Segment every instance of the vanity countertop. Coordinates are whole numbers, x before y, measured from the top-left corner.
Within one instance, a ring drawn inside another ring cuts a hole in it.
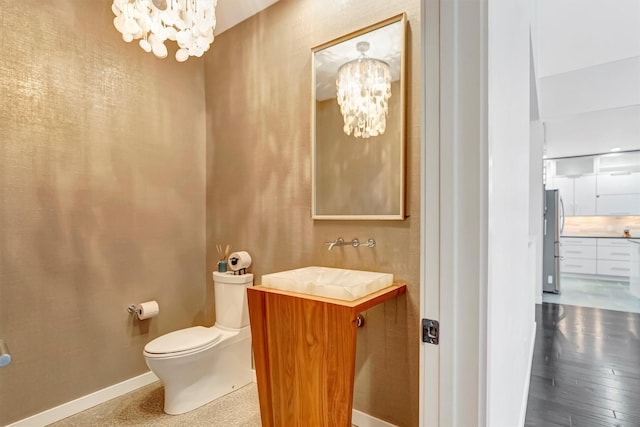
[[[258,291],[276,294],[292,296],[298,298],[347,307],[352,309],[356,312],[364,311],[380,303],[399,295],[406,293],[406,283],[401,280],[394,280],[392,285],[367,295],[361,298],[351,301],[330,298],[321,296],[299,293],[257,285],[249,288],[252,291]]]

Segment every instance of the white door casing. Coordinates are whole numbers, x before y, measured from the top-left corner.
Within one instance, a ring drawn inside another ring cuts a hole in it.
[[[421,98],[421,193],[420,197],[421,205],[421,241],[420,245],[421,261],[420,279],[421,285],[421,318],[439,319],[439,253],[440,249],[439,170],[440,159],[439,118],[439,53],[440,49],[439,40],[440,0],[422,0],[421,5],[421,53],[422,61]],[[420,426],[439,426],[439,368],[440,346],[420,343]]]

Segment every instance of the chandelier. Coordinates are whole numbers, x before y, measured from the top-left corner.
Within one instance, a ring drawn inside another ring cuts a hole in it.
[[[213,32],[216,24],[215,9],[218,0],[113,0],[112,10],[115,15],[114,25],[121,34],[124,41],[130,42],[138,38],[140,47],[146,52],[152,52],[157,58],[165,58],[168,54],[165,40],[175,41],[179,48],[176,52],[175,57],[177,61],[184,62],[191,56],[201,57],[209,48],[214,39]]]
[[[391,73],[389,65],[385,62],[377,59],[370,58],[365,55],[370,46],[368,42],[359,42],[356,49],[362,54],[358,59],[347,62],[338,69],[337,86],[337,99],[344,122],[344,132],[348,135],[365,138],[384,134],[386,127],[386,117],[388,113],[388,101],[391,96]]]

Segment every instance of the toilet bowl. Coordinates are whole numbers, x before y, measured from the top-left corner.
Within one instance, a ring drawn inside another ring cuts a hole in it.
[[[253,274],[237,275],[213,272],[214,282],[216,317],[216,324],[211,327],[196,326],[172,332],[154,339],[145,346],[143,353],[146,362],[151,371],[160,379],[165,388],[164,411],[169,414],[180,414],[190,411],[248,384],[252,381],[253,375],[251,369],[251,339],[246,292],[247,287],[252,286]]]

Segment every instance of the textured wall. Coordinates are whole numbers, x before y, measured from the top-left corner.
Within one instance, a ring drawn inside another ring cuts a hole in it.
[[[359,332],[355,408],[401,426],[418,426],[419,286],[419,198],[420,104],[419,1],[282,0],[273,6],[220,36],[205,58],[207,120],[207,260],[209,269],[215,268],[216,255],[215,244],[231,244],[235,250],[245,249],[252,253],[257,284],[261,274],[308,265],[330,266],[391,272],[408,282],[408,295],[366,312],[367,325]],[[408,181],[407,206],[409,218],[404,221],[311,221],[311,48],[322,43],[402,12],[408,15],[407,177]],[[374,249],[345,247],[328,252],[324,243],[340,236],[348,239],[373,237],[379,243]],[[208,302],[214,297],[208,286]],[[207,319],[215,318],[212,308]]]
[[[0,180],[0,337],[7,339],[14,361],[0,371],[0,426],[9,423],[148,371],[141,353],[145,343],[159,334],[204,321],[203,305],[205,280],[205,122],[203,61],[190,59],[186,64],[177,64],[173,59],[157,60],[133,44],[124,44],[112,24],[111,1],[57,0],[50,2],[0,0]],[[161,306],[160,318],[135,323],[125,310],[128,304],[156,298]]]

